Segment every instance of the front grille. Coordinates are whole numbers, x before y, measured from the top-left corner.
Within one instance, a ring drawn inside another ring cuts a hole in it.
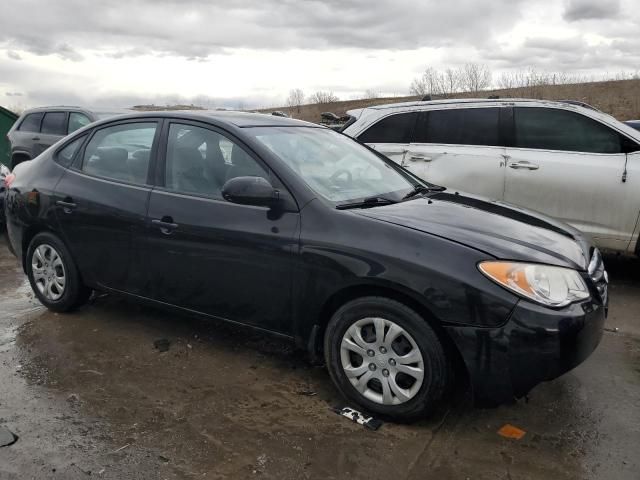
[[[608,275],[605,269],[601,254],[597,248],[595,248],[588,269],[588,273],[595,285],[602,301],[606,306],[607,300]]]

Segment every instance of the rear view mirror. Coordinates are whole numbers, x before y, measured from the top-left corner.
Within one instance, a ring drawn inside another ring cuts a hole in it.
[[[230,179],[222,186],[222,196],[228,201],[239,204],[259,206],[274,206],[278,199],[278,192],[264,177],[250,176],[243,176]]]

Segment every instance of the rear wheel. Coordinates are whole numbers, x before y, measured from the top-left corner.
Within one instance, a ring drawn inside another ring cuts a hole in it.
[[[343,395],[369,412],[402,421],[409,421],[427,415],[442,397],[449,381],[450,366],[444,350],[435,332],[422,317],[402,303],[382,297],[365,297],[347,303],[335,313],[330,321],[325,334],[325,358],[331,377]]]
[[[41,303],[51,310],[58,312],[65,312],[73,309],[85,303],[91,294],[91,290],[82,284],[77,268],[66,246],[54,235],[50,233],[40,233],[34,237],[28,248],[26,266],[27,274],[33,290]]]

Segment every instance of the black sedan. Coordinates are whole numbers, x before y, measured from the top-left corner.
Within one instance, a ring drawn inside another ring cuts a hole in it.
[[[598,251],[575,229],[529,211],[427,184],[384,157],[353,140],[324,127],[273,116],[228,112],[204,113],[152,113],[125,116],[92,124],[59,142],[37,158],[18,165],[10,178],[6,205],[8,237],[40,301],[51,310],[64,312],[84,304],[93,290],[118,293],[166,307],[245,324],[290,338],[315,356],[324,355],[331,377],[343,395],[366,411],[403,420],[421,417],[443,398],[452,384],[467,379],[478,402],[497,404],[526,394],[535,384],[559,376],[589,357],[601,338],[607,306],[607,277]]]

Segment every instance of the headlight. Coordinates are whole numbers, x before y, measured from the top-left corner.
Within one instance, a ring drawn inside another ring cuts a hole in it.
[[[487,261],[479,264],[480,271],[496,283],[522,296],[547,306],[556,307],[562,307],[576,301],[586,299],[590,296],[587,286],[578,272],[572,269],[544,265],[497,261]]]

